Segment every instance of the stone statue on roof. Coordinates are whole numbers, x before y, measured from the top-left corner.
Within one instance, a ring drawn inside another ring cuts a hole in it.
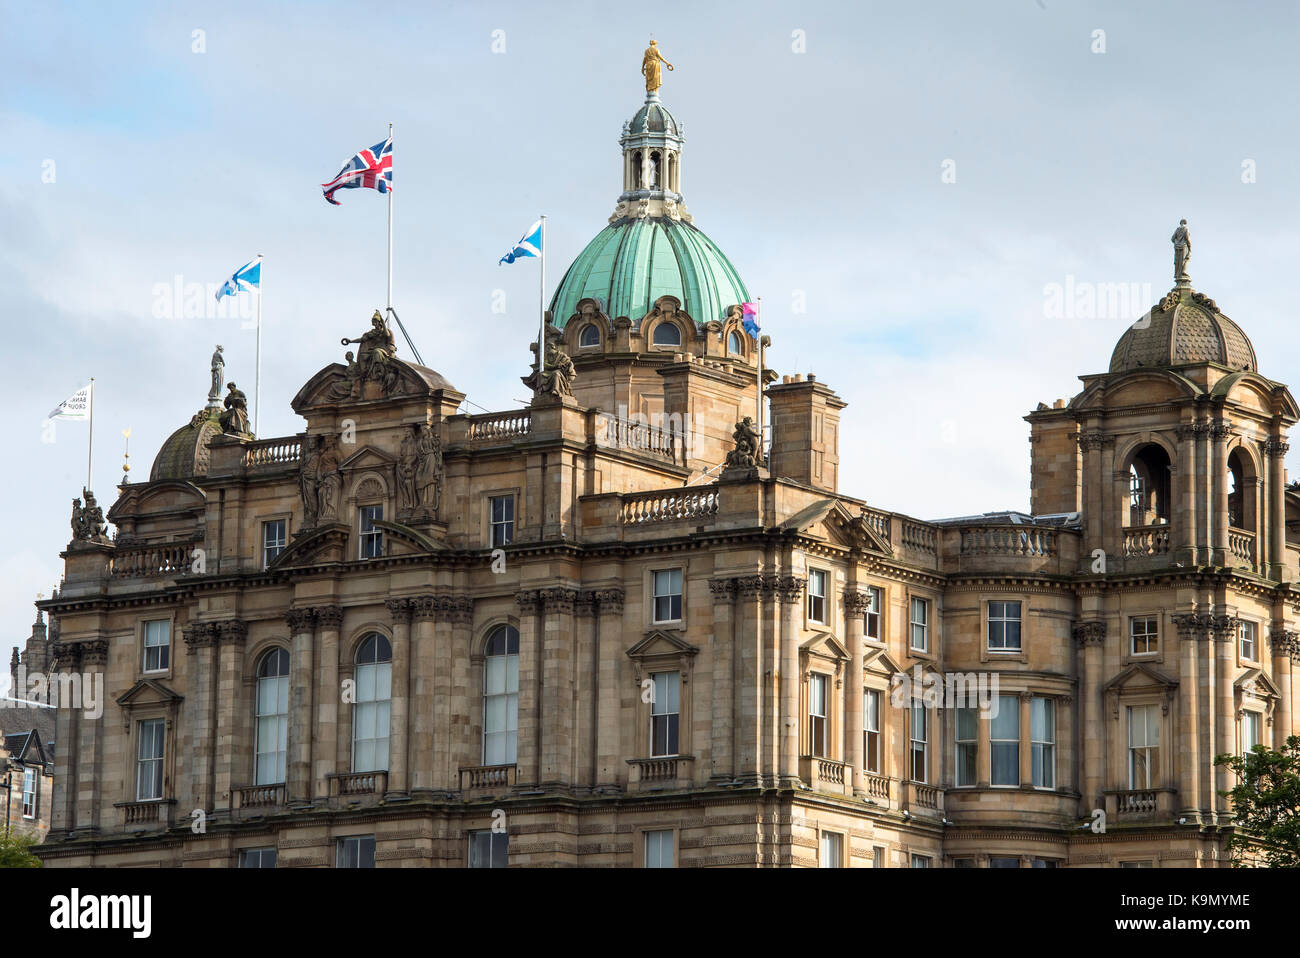
[[[220,393],[224,378],[224,366],[223,349],[222,345],[217,345],[211,359],[211,384],[208,396],[208,406],[218,406]]]
[[[1175,282],[1181,284],[1190,282],[1190,277],[1187,272],[1187,265],[1190,259],[1192,248],[1186,220],[1182,219],[1170,240],[1174,245]]]
[[[675,67],[664,58],[658,49],[656,41],[651,39],[643,57],[643,62],[641,71],[645,77],[646,89],[648,93],[654,93],[661,85],[661,63],[671,72]]]

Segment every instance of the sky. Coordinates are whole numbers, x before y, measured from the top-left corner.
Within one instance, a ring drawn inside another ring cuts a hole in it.
[[[813,373],[844,398],[840,489],[879,508],[932,518],[1029,507],[1028,411],[1079,392],[1078,376],[1104,371],[1118,336],[1172,285],[1172,229],[1189,220],[1192,281],[1248,332],[1266,377],[1300,383],[1300,343],[1292,333],[1290,282],[1300,250],[1296,221],[1300,134],[1286,106],[1300,70],[1293,48],[1300,12],[1288,3],[1006,1],[889,3],[837,2],[391,2],[366,14],[344,3],[0,3],[0,302],[5,320],[3,399],[9,425],[0,574],[0,619],[17,645],[30,633],[34,598],[59,582],[72,502],[87,479],[87,424],[44,421],[53,407],[95,377],[94,491],[107,512],[121,478],[126,428],[133,479],[144,479],[161,442],[205,404],[213,345],[224,345],[227,377],[253,396],[256,335],[244,317],[198,313],[159,291],[175,284],[218,284],[257,253],[265,255],[260,436],[295,435],[303,426],[288,401],[319,368],[341,359],[340,337],[358,337],[386,293],[386,208],[377,192],[347,191],[330,207],[318,186],[395,125],[394,302],[425,361],[467,394],[475,412],[522,406],[537,312],[536,263],[498,266],[498,259],[540,213],[548,214],[548,293],[612,211],[622,183],[618,133],[645,98],[639,60],[651,33],[676,69],[664,74],[663,101],[685,126],[682,189],[696,224],[728,255],[762,306],[770,363],[780,374]],[[1088,306],[1089,292],[1110,287],[1130,295]]]

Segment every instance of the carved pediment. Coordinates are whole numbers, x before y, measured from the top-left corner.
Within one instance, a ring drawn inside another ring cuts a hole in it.
[[[784,521],[779,528],[782,533],[801,535],[810,538],[823,540],[848,549],[859,549],[883,555],[892,555],[892,549],[888,542],[872,529],[863,516],[852,514],[839,499],[825,499],[807,506]]]
[[[888,677],[901,672],[902,668],[885,648],[866,646],[864,650],[864,672],[872,673],[881,676]]]
[[[371,445],[366,445],[352,453],[340,463],[340,469],[345,470],[360,471],[367,468],[380,468],[391,467],[396,460],[394,456],[379,448]]]
[[[800,645],[800,654],[806,656],[811,655],[840,662],[847,662],[850,657],[848,651],[833,634],[827,631],[819,631]]]
[[[433,398],[439,390],[457,391],[437,371],[392,357],[381,369],[363,370],[355,359],[346,363],[332,363],[313,376],[297,393],[291,403],[294,412],[304,416],[310,411],[324,408],[425,397]]]
[[[410,554],[427,554],[447,551],[449,547],[445,543],[409,526],[397,522],[385,520],[376,520],[374,526],[384,531],[386,540],[391,543],[406,547],[401,551],[394,551],[393,555]]]
[[[634,659],[645,660],[657,657],[670,656],[675,657],[683,655],[694,656],[699,652],[699,648],[686,641],[682,632],[675,630],[653,630],[627,650],[627,655]]]
[[[1136,663],[1126,668],[1109,681],[1103,688],[1103,692],[1133,693],[1152,690],[1169,691],[1177,688],[1178,684],[1177,680],[1160,672],[1146,663]]]
[[[289,544],[267,567],[268,571],[293,567],[346,561],[350,527],[343,523],[333,522],[297,534]]]
[[[1280,692],[1278,688],[1262,670],[1253,668],[1245,671],[1234,683],[1234,687],[1243,699],[1252,698],[1264,701],[1275,700],[1279,698]]]
[[[157,705],[170,706],[183,701],[184,697],[155,679],[141,679],[128,690],[114,700],[124,710]]]

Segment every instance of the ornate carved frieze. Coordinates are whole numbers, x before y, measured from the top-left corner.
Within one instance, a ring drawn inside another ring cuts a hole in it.
[[[390,597],[385,601],[385,605],[394,624],[407,624],[414,609],[413,599],[406,597]]]
[[[1179,634],[1186,639],[1192,640],[1205,639],[1209,636],[1212,625],[1212,618],[1209,614],[1196,612],[1189,612],[1185,613],[1176,613],[1171,617]]]
[[[1287,441],[1279,439],[1269,439],[1264,445],[1265,453],[1267,457],[1273,458],[1285,456],[1290,447]]]
[[[575,601],[578,594],[577,590],[570,588],[555,587],[546,589],[540,591],[540,597],[544,611],[548,614],[573,614]]]
[[[592,617],[595,613],[595,598],[593,593],[589,590],[584,590],[577,593],[573,603],[574,610],[574,614],[580,617]]]
[[[800,601],[806,581],[803,577],[788,575],[780,576],[777,586],[780,602],[791,603]]]
[[[1271,652],[1276,656],[1285,654],[1294,660],[1300,658],[1300,632],[1283,628],[1271,628],[1268,637]]]
[[[1222,614],[1217,614],[1212,617],[1210,628],[1215,639],[1222,642],[1231,641],[1236,637],[1241,619],[1239,617]]]
[[[312,632],[315,622],[315,609],[309,608],[291,608],[285,614],[286,623],[292,635],[306,634]]]
[[[440,613],[436,596],[431,594],[410,597],[406,600],[411,614],[417,619],[435,619],[439,617]]]
[[[1225,440],[1234,434],[1232,421],[1225,419],[1212,421],[1208,427],[1209,436],[1212,440],[1219,441]]]
[[[605,589],[597,590],[593,593],[600,614],[622,615],[626,593],[621,589]]]
[[[871,596],[867,593],[855,590],[846,589],[843,593],[843,605],[846,616],[859,616],[864,614],[869,610],[871,603]]]
[[[82,648],[82,643],[72,642],[59,642],[53,644],[52,651],[59,668],[75,668],[81,660]]]
[[[1082,433],[1077,436],[1077,441],[1081,449],[1086,452],[1089,451],[1099,450],[1108,445],[1113,444],[1114,438],[1098,432],[1091,433]]]
[[[708,581],[712,599],[715,604],[725,604],[733,601],[737,592],[737,578],[715,578]]]
[[[767,577],[755,574],[738,577],[734,580],[737,596],[751,598],[767,592]]]
[[[222,644],[237,644],[241,645],[246,641],[248,628],[247,623],[241,620],[232,619],[215,623],[215,640]]]
[[[1107,628],[1107,622],[1097,619],[1078,622],[1073,629],[1073,636],[1080,646],[1099,645],[1103,643],[1106,636]]]
[[[109,646],[108,640],[99,639],[81,642],[81,664],[87,666],[102,666],[106,664]]]
[[[537,614],[540,601],[540,593],[534,590],[522,590],[516,593],[515,599],[522,615],[527,615]]]
[[[184,628],[182,634],[188,652],[192,653],[201,648],[208,648],[212,646],[217,637],[217,628],[216,623],[208,622],[195,622],[187,624]]]
[[[1205,420],[1198,420],[1188,423],[1182,423],[1175,428],[1176,437],[1180,440],[1203,438],[1209,434],[1209,423]]]
[[[337,605],[318,606],[314,609],[319,626],[324,629],[337,629],[341,627],[343,619],[343,608]]]

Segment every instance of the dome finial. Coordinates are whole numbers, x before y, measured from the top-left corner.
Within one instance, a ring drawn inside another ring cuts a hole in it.
[[[1170,240],[1174,246],[1174,262],[1175,284],[1176,288],[1191,288],[1190,276],[1187,271],[1187,264],[1190,259],[1192,248],[1186,219],[1182,219]]]
[[[644,54],[641,71],[645,79],[647,95],[655,94],[661,85],[661,62],[671,72],[675,67],[664,58],[658,49],[656,41],[652,37]]]

